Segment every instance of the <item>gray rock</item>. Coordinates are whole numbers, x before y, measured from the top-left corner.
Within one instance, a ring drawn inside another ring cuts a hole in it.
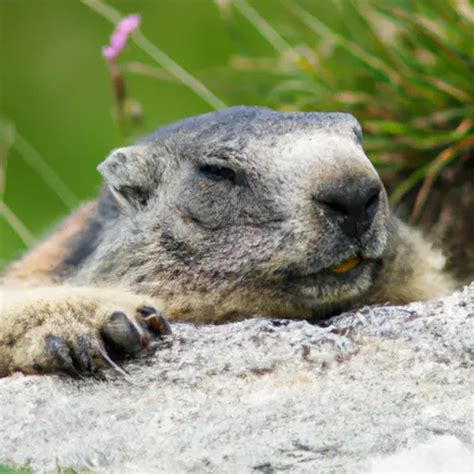
[[[76,381],[57,376],[43,377],[16,375],[0,380],[0,464],[29,465],[35,472],[51,472],[60,468],[90,469],[96,472],[236,472],[408,472],[413,469],[440,472],[473,472],[473,411],[472,396],[474,337],[474,283],[459,292],[441,300],[398,307],[388,306],[366,308],[338,316],[323,327],[300,321],[254,319],[215,326],[174,325],[174,334],[149,353],[125,364],[131,375],[129,380],[108,375],[108,382]]]

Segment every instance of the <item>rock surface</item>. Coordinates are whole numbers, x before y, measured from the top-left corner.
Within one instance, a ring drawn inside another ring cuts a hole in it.
[[[36,472],[50,472],[62,468],[89,469],[95,472],[203,472],[268,473],[280,471],[299,472],[473,472],[473,414],[472,394],[474,341],[474,284],[442,300],[397,307],[386,306],[367,308],[337,316],[323,327],[300,321],[254,319],[217,326],[174,325],[174,335],[158,344],[156,350],[126,364],[131,379],[116,378],[110,374],[107,382],[70,380],[62,377],[28,377],[19,374],[0,380],[0,464],[29,465]]]

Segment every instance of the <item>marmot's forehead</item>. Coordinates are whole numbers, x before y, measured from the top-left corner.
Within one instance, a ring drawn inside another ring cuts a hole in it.
[[[359,143],[361,139],[361,128],[358,121],[350,114],[334,112],[329,113],[321,112],[277,112],[264,107],[244,106],[239,106],[186,119],[162,128],[142,141],[146,142],[167,139],[179,139],[179,141],[189,139],[210,143],[215,141],[226,142],[252,140],[272,140],[287,134],[322,133],[350,136]]]

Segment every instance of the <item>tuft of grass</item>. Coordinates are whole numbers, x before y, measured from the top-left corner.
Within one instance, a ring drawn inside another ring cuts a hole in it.
[[[396,204],[414,188],[419,187],[411,217],[412,221],[419,217],[433,185],[439,179],[451,179],[473,158],[474,142],[474,56],[474,10],[468,3],[451,0],[420,0],[416,2],[401,2],[397,0],[326,0],[325,9],[333,14],[323,19],[321,6],[314,2],[307,10],[292,0],[279,3],[289,14],[280,29],[286,32],[286,39],[247,0],[231,0],[235,12],[245,17],[275,49],[275,54],[267,64],[267,102],[274,107],[284,110],[337,110],[352,113],[361,121],[365,134],[365,147],[371,159],[382,174],[387,170],[397,171],[398,185],[391,186],[391,203]],[[238,63],[251,72],[253,60],[256,69],[261,70],[262,59],[255,60],[250,54]],[[289,48],[281,50],[286,43]]]

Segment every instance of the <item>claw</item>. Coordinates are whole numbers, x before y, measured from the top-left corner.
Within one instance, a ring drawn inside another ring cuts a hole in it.
[[[164,316],[162,312],[157,310],[152,307],[146,306],[139,309],[138,312],[142,315],[143,319],[153,331],[159,335],[170,335],[172,332],[171,327],[168,321]]]
[[[139,326],[128,318],[125,313],[116,310],[111,316],[109,322],[104,325],[101,332],[102,335],[107,342],[111,342],[113,346],[117,347],[119,351],[133,353],[141,351],[149,345],[149,338]]]
[[[102,350],[100,354],[103,361],[112,369],[118,374],[125,377],[129,378],[129,373],[124,369],[114,362],[108,355],[105,350]]]
[[[83,378],[79,372],[76,368],[72,356],[72,352],[65,340],[57,336],[49,335],[46,338],[47,346],[51,354],[55,360],[58,364],[60,369],[75,378]]]
[[[157,311],[154,307],[150,306],[144,306],[140,308],[139,307],[137,311],[146,319],[146,317],[153,315],[154,315],[158,312]]]
[[[120,375],[126,376],[129,374],[112,360],[98,339],[93,334],[85,334],[77,337],[78,347],[78,356],[82,369],[90,372],[90,373],[100,377],[100,367],[102,364],[111,368]]]

